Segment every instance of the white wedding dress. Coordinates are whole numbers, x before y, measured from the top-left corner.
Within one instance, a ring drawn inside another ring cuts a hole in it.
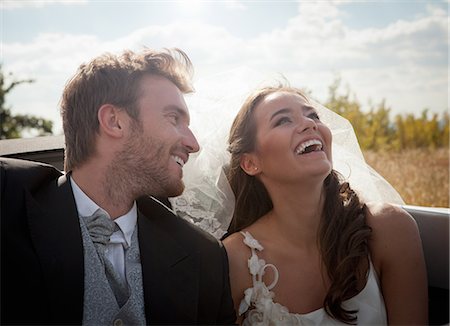
[[[178,215],[203,229],[219,239],[225,234],[233,215],[235,199],[224,172],[224,168],[230,160],[230,155],[227,151],[227,138],[233,120],[249,92],[261,86],[267,86],[259,73],[244,68],[231,71],[197,82],[195,86],[197,92],[186,99],[191,115],[191,128],[201,147],[198,153],[191,155],[183,170],[185,190],[181,196],[169,199],[173,210]],[[364,201],[385,202],[396,204],[405,204],[400,196],[392,186],[366,163],[351,125],[347,120],[317,103],[312,101],[321,119],[331,130],[333,137],[332,151],[333,168],[342,174],[345,179]],[[259,259],[256,252],[264,249],[250,234],[245,234],[246,243],[252,250],[252,257],[249,263],[250,272],[253,277],[253,287],[247,289],[240,311],[245,315],[245,325],[322,325],[343,324],[328,316],[322,308],[306,314],[290,313],[285,307],[273,301],[274,295],[271,291],[276,284],[263,284],[261,275],[265,268],[271,268],[277,273],[276,267]],[[363,325],[386,325],[386,311],[377,276],[371,263],[366,285],[359,294],[343,303],[347,309],[358,309],[357,323]]]
[[[266,262],[258,257],[258,251],[265,250],[255,238],[248,232],[240,232],[244,237],[243,241],[251,250],[251,256],[248,262],[249,272],[252,276],[253,286],[244,291],[245,295],[240,304],[239,311],[239,315],[244,315],[243,326],[308,325],[345,325],[345,324],[330,317],[323,308],[304,314],[290,313],[287,308],[274,301],[275,294],[271,291],[277,283],[279,278],[283,277],[274,265]],[[355,296],[343,302],[343,307],[352,310],[357,310],[357,324],[362,325],[387,325],[387,318],[385,306],[380,287],[378,277],[371,262],[370,267],[365,287]],[[266,269],[272,268],[275,275],[275,279],[272,284],[266,285],[262,279]]]

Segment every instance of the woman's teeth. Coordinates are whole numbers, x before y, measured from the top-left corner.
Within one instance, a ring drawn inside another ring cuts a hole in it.
[[[296,148],[295,153],[298,155],[304,154],[305,152],[318,151],[322,150],[322,145],[321,141],[316,139],[311,139],[313,140],[309,140],[302,143]]]

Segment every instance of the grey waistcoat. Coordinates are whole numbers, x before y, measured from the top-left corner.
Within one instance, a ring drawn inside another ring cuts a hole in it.
[[[83,319],[83,325],[146,325],[146,320],[144,306],[142,272],[136,226],[132,237],[131,246],[126,250],[125,257],[125,262],[126,276],[129,288],[130,295],[126,303],[120,308],[113,293],[105,274],[104,268],[100,261],[97,252],[82,218],[80,218],[80,223],[83,242],[84,254],[84,296]]]

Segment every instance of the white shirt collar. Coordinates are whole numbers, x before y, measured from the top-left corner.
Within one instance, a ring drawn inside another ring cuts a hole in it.
[[[92,215],[97,209],[101,209],[109,216],[107,212],[99,206],[83,192],[73,179],[71,176],[70,180],[77,209],[79,217],[88,216]],[[125,214],[115,219],[114,222],[118,225],[124,236],[126,242],[129,247],[131,244],[131,238],[133,234],[137,221],[137,207],[136,202],[134,202],[132,208]],[[118,236],[121,236],[117,234],[113,234],[111,241]]]

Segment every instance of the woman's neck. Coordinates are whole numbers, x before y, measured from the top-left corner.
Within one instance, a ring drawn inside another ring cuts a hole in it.
[[[317,247],[317,236],[324,204],[325,195],[323,188],[323,183],[309,184],[305,184],[298,186],[287,187],[285,184],[280,187],[269,187],[268,190],[272,200],[273,205],[273,209],[267,216],[267,221],[274,230],[280,232],[283,236],[282,238],[294,245],[300,246],[306,248]]]

